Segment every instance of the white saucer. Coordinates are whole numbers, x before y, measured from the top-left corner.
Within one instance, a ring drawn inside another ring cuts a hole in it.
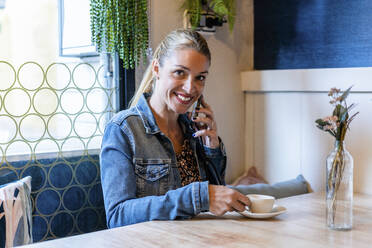
[[[253,213],[249,210],[248,209],[243,212],[238,212],[242,215],[251,218],[262,219],[271,218],[275,216],[279,215],[285,212],[286,212],[287,209],[284,206],[274,205],[272,211],[268,213]]]

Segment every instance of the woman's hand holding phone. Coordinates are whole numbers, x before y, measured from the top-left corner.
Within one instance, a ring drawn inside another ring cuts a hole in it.
[[[202,137],[204,145],[211,148],[216,148],[219,146],[219,142],[217,130],[217,126],[215,121],[213,112],[211,108],[205,101],[202,95],[198,100],[199,104],[197,104],[192,114],[192,121],[195,123],[196,131],[192,136],[196,138],[198,137]]]

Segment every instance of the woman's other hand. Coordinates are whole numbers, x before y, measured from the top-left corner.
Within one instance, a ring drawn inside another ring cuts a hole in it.
[[[193,122],[195,122],[198,129],[193,135],[195,137],[202,137],[204,145],[211,148],[216,148],[219,146],[219,142],[216,123],[214,119],[214,115],[212,109],[205,101],[203,96],[202,99],[201,103],[202,107],[199,109],[195,109],[198,113],[198,117],[196,119],[192,119]],[[200,113],[204,113],[204,116],[201,116]]]
[[[209,185],[209,211],[218,216],[222,216],[229,211],[234,211],[241,212],[245,211],[246,207],[252,205],[248,197],[235,190],[229,188],[225,186],[217,185]]]

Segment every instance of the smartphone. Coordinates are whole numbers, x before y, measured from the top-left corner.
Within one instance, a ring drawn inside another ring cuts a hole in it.
[[[199,110],[201,105],[202,96],[202,94],[194,104],[191,117],[192,119],[196,119],[198,116],[198,112],[195,110]]]
[[[197,110],[199,110],[201,106],[202,94],[194,104],[192,110],[191,116],[191,120],[195,120],[198,117],[199,113]],[[195,131],[198,131],[199,129],[196,124],[197,123],[193,122],[192,126]]]

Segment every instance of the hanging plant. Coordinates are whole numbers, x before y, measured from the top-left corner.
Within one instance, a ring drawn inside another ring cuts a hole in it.
[[[225,18],[227,18],[227,23],[228,21],[230,31],[232,31],[235,23],[236,8],[235,7],[235,0],[212,0],[209,2],[209,6],[216,14],[221,20]]]
[[[194,30],[199,25],[202,9],[202,4],[201,0],[185,0],[181,8],[186,10],[189,16],[189,21],[191,25],[193,28]]]
[[[189,17],[189,21],[193,29],[198,28],[201,18],[202,14],[209,15],[213,15],[219,19],[221,23],[224,22],[228,22],[229,26],[229,30],[232,31],[235,23],[236,8],[235,7],[235,0],[185,0],[180,8],[186,10]]]
[[[125,69],[133,68],[138,64],[142,57],[146,58],[146,53],[148,46],[149,33],[148,29],[147,6],[147,0],[91,0],[90,5],[90,14],[92,41],[96,46],[99,52],[105,51],[111,53],[117,52],[123,61],[123,65]]]

